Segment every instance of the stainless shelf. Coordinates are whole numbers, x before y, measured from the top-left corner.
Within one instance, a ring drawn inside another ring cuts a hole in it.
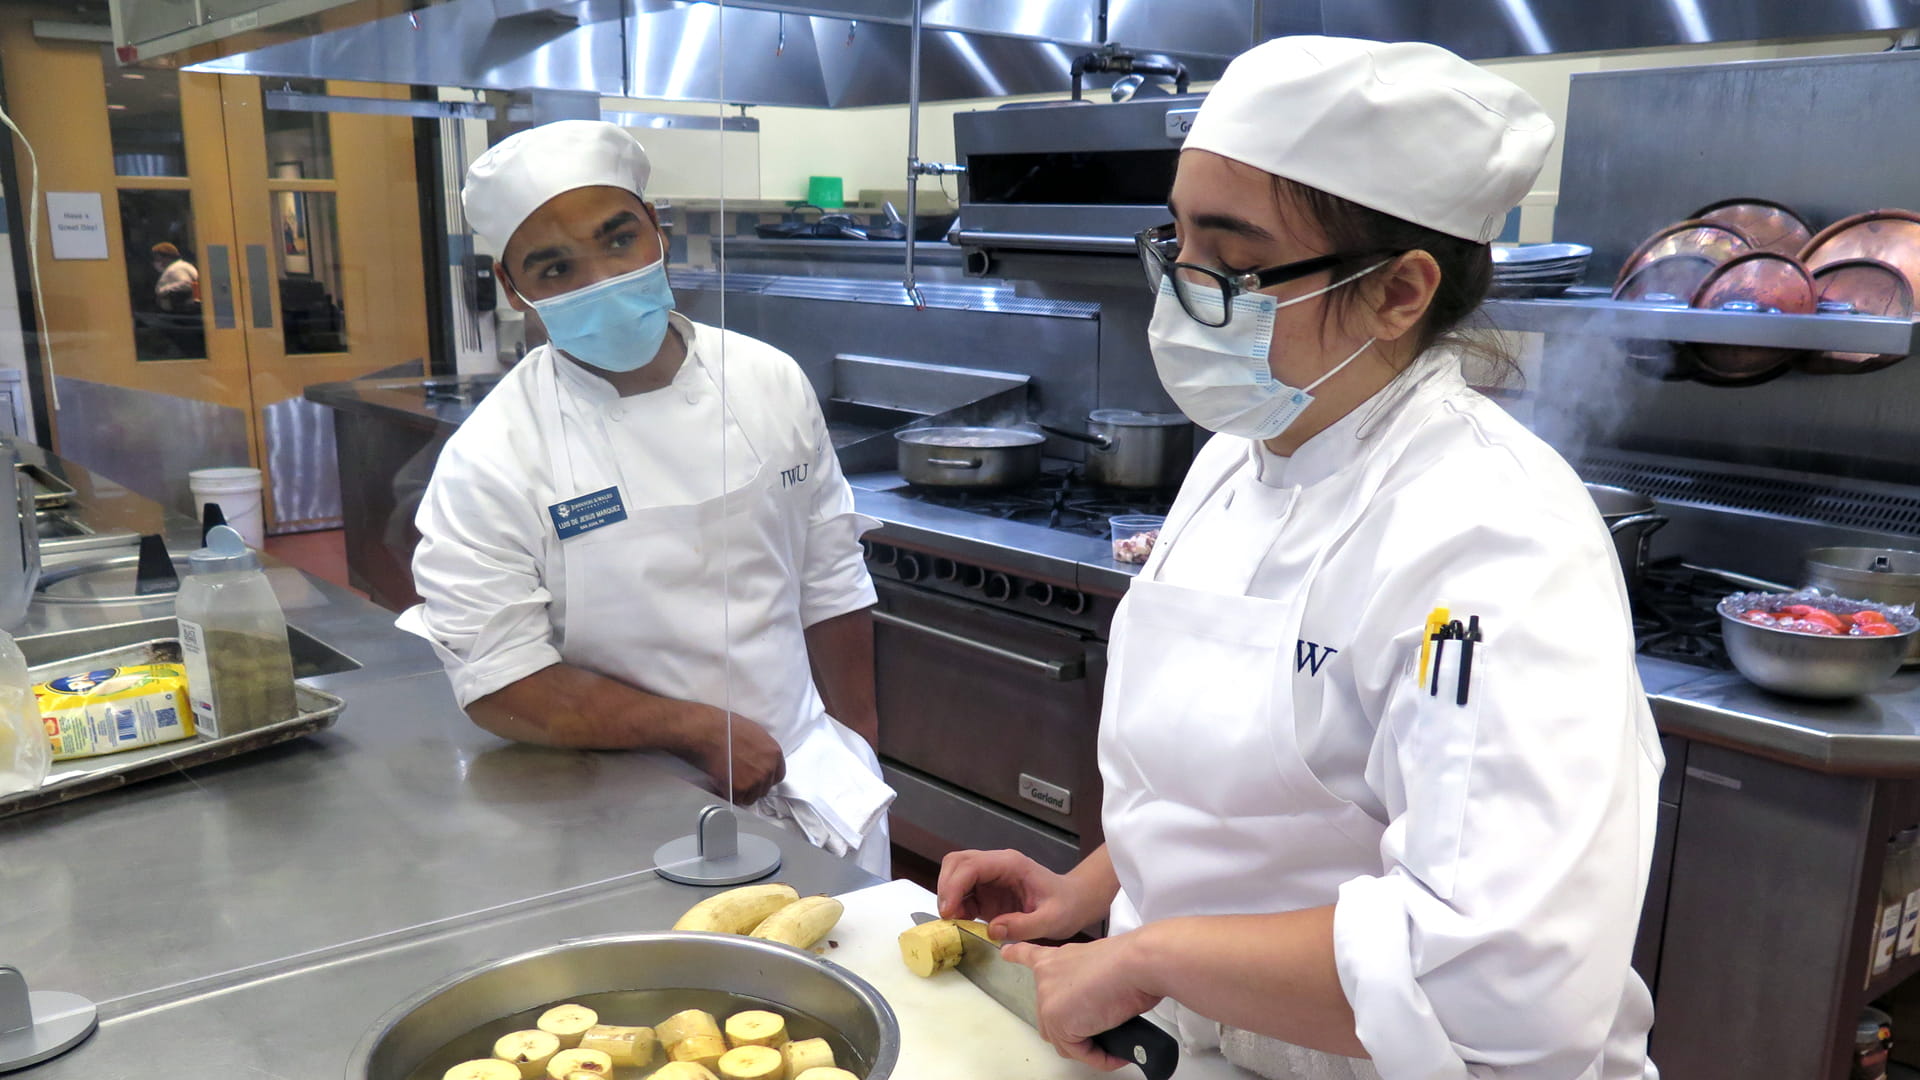
[[[1904,319],[1847,315],[1803,315],[1695,310],[1666,306],[1615,302],[1600,290],[1573,290],[1560,299],[1490,299],[1483,309],[1493,325],[1505,330],[1594,335],[1618,339],[1663,340],[1869,354],[1908,355],[1920,350],[1920,322]]]

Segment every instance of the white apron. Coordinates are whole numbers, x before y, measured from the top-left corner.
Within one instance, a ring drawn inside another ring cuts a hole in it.
[[[797,755],[810,764],[810,776],[791,775],[754,809],[774,819],[794,820],[793,799],[820,801],[820,791],[852,770],[886,793],[861,783],[855,811],[861,842],[847,845],[862,868],[884,876],[890,865],[885,809],[892,796],[879,779],[878,758],[862,738],[828,716],[813,684],[800,610],[799,567],[805,544],[806,517],[781,510],[780,464],[793,456],[777,443],[782,421],[751,394],[722,402],[756,459],[755,473],[744,485],[700,502],[628,510],[626,520],[559,542],[564,568],[565,619],[558,647],[565,660],[666,698],[705,703],[759,723],[777,740],[791,763]],[[614,485],[631,492],[619,461],[606,454],[590,461],[569,460],[563,437],[547,442],[552,472],[561,490],[571,481],[570,499]],[[547,430],[563,431],[556,368],[548,367],[536,399],[555,413]],[[801,831],[830,850],[836,848],[802,823]]]
[[[1381,823],[1326,789],[1311,772],[1296,740],[1292,695],[1296,651],[1306,599],[1329,550],[1357,523],[1448,380],[1429,378],[1407,392],[1391,419],[1375,433],[1350,498],[1293,595],[1277,600],[1247,596],[1246,589],[1280,532],[1293,492],[1262,485],[1245,455],[1233,457],[1215,474],[1189,477],[1209,494],[1167,525],[1149,562],[1127,593],[1115,618],[1099,754],[1105,790],[1103,827],[1121,889],[1111,912],[1110,932],[1120,934],[1153,920],[1179,916],[1284,912],[1332,904],[1343,881],[1378,871]],[[1295,1047],[1222,1027],[1169,1000],[1154,1011],[1159,1020],[1177,1028],[1190,1051],[1222,1046],[1237,1063],[1271,1076],[1310,1080],[1378,1077],[1370,1063]],[[1207,588],[1178,587],[1159,580],[1161,567],[1195,514],[1217,500],[1228,500],[1211,525],[1245,530],[1244,558],[1209,562]]]

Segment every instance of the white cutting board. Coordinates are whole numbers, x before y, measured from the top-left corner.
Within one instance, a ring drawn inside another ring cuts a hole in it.
[[[982,992],[957,971],[945,971],[925,980],[912,974],[901,961],[897,936],[912,925],[912,912],[937,912],[935,895],[911,881],[899,880],[838,896],[846,907],[840,921],[828,937],[838,944],[825,957],[861,975],[887,999],[899,1021],[902,1051],[893,1075],[901,1080],[1083,1080],[1111,1076],[1140,1080],[1137,1069],[1110,1075],[1062,1057],[1031,1028]],[[1183,1058],[1176,1080],[1206,1080],[1252,1077],[1213,1054]]]

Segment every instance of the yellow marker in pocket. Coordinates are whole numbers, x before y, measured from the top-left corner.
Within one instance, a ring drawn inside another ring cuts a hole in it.
[[[1420,658],[1417,685],[1423,688],[1427,686],[1433,647],[1433,637],[1450,621],[1450,609],[1445,607],[1435,607],[1427,617],[1422,632],[1420,647]]]

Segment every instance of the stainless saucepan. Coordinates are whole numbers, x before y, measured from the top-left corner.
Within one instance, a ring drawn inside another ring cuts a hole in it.
[[[1669,519],[1655,512],[1655,503],[1651,498],[1630,490],[1589,483],[1585,485],[1612,537],[1624,578],[1630,587],[1638,583],[1645,565],[1649,539],[1653,533],[1666,524]]]
[[[1037,479],[1041,470],[1043,434],[1022,428],[976,427],[922,427],[896,432],[898,470],[911,485],[952,489],[990,489],[1019,486]]]
[[[1047,432],[1087,444],[1086,476],[1095,485],[1132,489],[1173,489],[1181,482],[1193,458],[1193,424],[1180,413],[1149,413],[1120,409],[1100,409],[1089,414],[1087,432],[1041,425]]]
[[[1907,606],[1920,605],[1920,552],[1906,550],[1853,547],[1827,547],[1808,551],[1805,556],[1806,579],[1809,585],[1841,597]],[[1911,639],[1904,661],[1905,666],[1920,664],[1920,635]]]

